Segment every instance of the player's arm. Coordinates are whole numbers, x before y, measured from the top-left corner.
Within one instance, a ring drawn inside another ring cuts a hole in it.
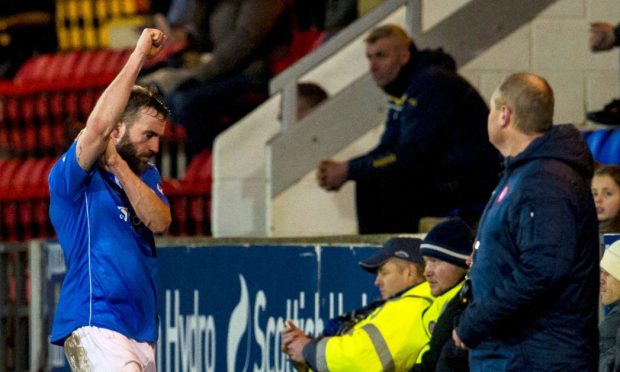
[[[155,192],[134,173],[129,167],[125,160],[118,154],[112,141],[108,141],[108,145],[104,157],[106,169],[111,172],[117,177],[131,204],[138,217],[153,233],[160,234],[166,232],[171,222],[171,215],[169,207],[157,196]]]
[[[145,60],[157,54],[161,49],[166,37],[161,31],[154,29],[144,29],[133,52],[124,66],[112,82],[101,95],[87,120],[86,126],[77,140],[76,153],[77,161],[81,168],[88,171],[105,151],[111,133],[119,122],[126,106],[133,86]]]

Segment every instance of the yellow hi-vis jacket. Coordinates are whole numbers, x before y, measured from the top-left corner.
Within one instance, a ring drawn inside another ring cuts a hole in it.
[[[461,281],[461,282],[438,297],[433,298],[433,304],[426,309],[425,310],[422,315],[422,323],[427,340],[429,340],[418,355],[416,363],[417,364],[421,363],[423,354],[430,349],[430,340],[435,325],[439,317],[443,311],[447,303],[453,298],[458,295],[465,281]]]
[[[428,336],[424,333],[420,323],[422,312],[433,302],[428,283],[424,282],[413,287],[405,292],[400,296],[387,301],[358,323],[344,335],[323,338],[308,345],[304,349],[304,356],[308,364],[316,371],[407,371],[412,367],[421,349],[428,341]]]

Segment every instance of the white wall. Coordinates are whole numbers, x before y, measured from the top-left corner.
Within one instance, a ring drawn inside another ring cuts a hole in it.
[[[212,214],[212,232],[214,236],[280,236],[354,233],[356,224],[353,209],[353,190],[351,184],[338,193],[326,193],[317,187],[313,187],[312,174],[307,175],[299,184],[275,199],[265,201],[270,186],[266,168],[266,142],[278,133],[279,123],[275,120],[279,103],[279,97],[272,97],[269,101],[218,137],[214,145],[214,175]],[[301,79],[318,82],[331,94],[335,94],[367,72],[363,46],[363,35]],[[374,131],[379,134],[369,134],[370,139],[355,144],[341,156],[348,157],[363,153],[376,144],[380,132]],[[404,26],[405,14],[404,8],[387,18],[386,22],[396,23]],[[323,215],[328,217],[322,221],[315,215]],[[305,210],[309,204],[313,211]],[[303,156],[303,154],[293,154],[290,156]],[[309,220],[302,216],[312,216]],[[303,121],[295,125],[304,125]]]
[[[488,99],[496,86],[505,75],[515,71],[530,71],[541,75],[546,78],[554,89],[556,100],[555,123],[569,122],[584,126],[586,113],[592,110],[597,110],[619,94],[618,57],[618,50],[593,54],[588,48],[589,28],[590,21],[606,20],[614,24],[620,21],[620,2],[610,0],[560,0],[541,13],[536,19],[519,29],[502,42],[462,68],[461,73],[469,79],[471,83],[478,87],[484,97]]]
[[[590,21],[605,20],[614,23],[620,21],[620,3],[616,0],[559,0],[530,22],[462,68],[460,72],[476,87],[487,101],[498,82],[507,74],[517,71],[530,71],[546,77],[556,92],[556,122],[570,122],[584,126],[586,111],[599,109],[612,98],[619,95],[618,50],[595,54],[588,50],[588,30]],[[348,184],[339,193],[327,193],[317,187],[313,173],[308,174],[296,185],[269,202],[256,200],[257,195],[266,196],[263,159],[264,154],[259,151],[260,144],[246,145],[247,138],[266,139],[277,132],[277,123],[269,122],[269,114],[275,116],[275,110],[262,116],[262,122],[237,126],[218,139],[223,160],[227,159],[225,169],[215,172],[216,181],[215,188],[226,188],[231,192],[214,199],[214,234],[218,236],[238,236],[259,235],[290,236],[356,233],[352,184]],[[468,0],[424,0],[423,28],[428,29]],[[378,128],[333,157],[344,160],[363,152],[375,145],[382,129]],[[327,63],[324,74],[314,74],[309,77],[324,85],[333,93],[339,89],[329,83],[347,73]],[[355,69],[364,63],[364,45],[362,41],[350,47],[353,51],[350,63]],[[266,214],[260,214],[256,208],[265,208]],[[258,124],[267,128],[258,130]],[[252,150],[248,152],[245,146],[250,146]]]

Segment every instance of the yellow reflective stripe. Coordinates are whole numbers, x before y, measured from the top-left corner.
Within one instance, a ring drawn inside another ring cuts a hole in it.
[[[384,371],[395,371],[395,366],[393,358],[389,350],[386,342],[379,330],[374,324],[369,323],[361,327],[369,336],[382,365]]]
[[[372,166],[376,168],[384,167],[388,165],[396,162],[397,160],[396,154],[390,154],[382,158],[377,159],[372,162]]]
[[[316,345],[316,356],[315,365],[318,372],[328,371],[326,355],[327,342],[330,338],[322,338]]]
[[[406,96],[398,97],[393,96],[389,96],[388,98],[388,102],[391,103],[392,103],[398,106],[402,106],[405,102],[407,98]]]

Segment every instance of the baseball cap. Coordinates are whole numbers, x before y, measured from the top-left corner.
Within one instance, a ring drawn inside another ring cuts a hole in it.
[[[398,258],[415,263],[423,264],[424,261],[420,252],[420,248],[421,240],[417,238],[407,237],[395,237],[387,240],[379,251],[371,257],[363,261],[359,261],[359,265],[366,271],[372,273],[376,273],[379,268],[388,260],[391,258]]]

